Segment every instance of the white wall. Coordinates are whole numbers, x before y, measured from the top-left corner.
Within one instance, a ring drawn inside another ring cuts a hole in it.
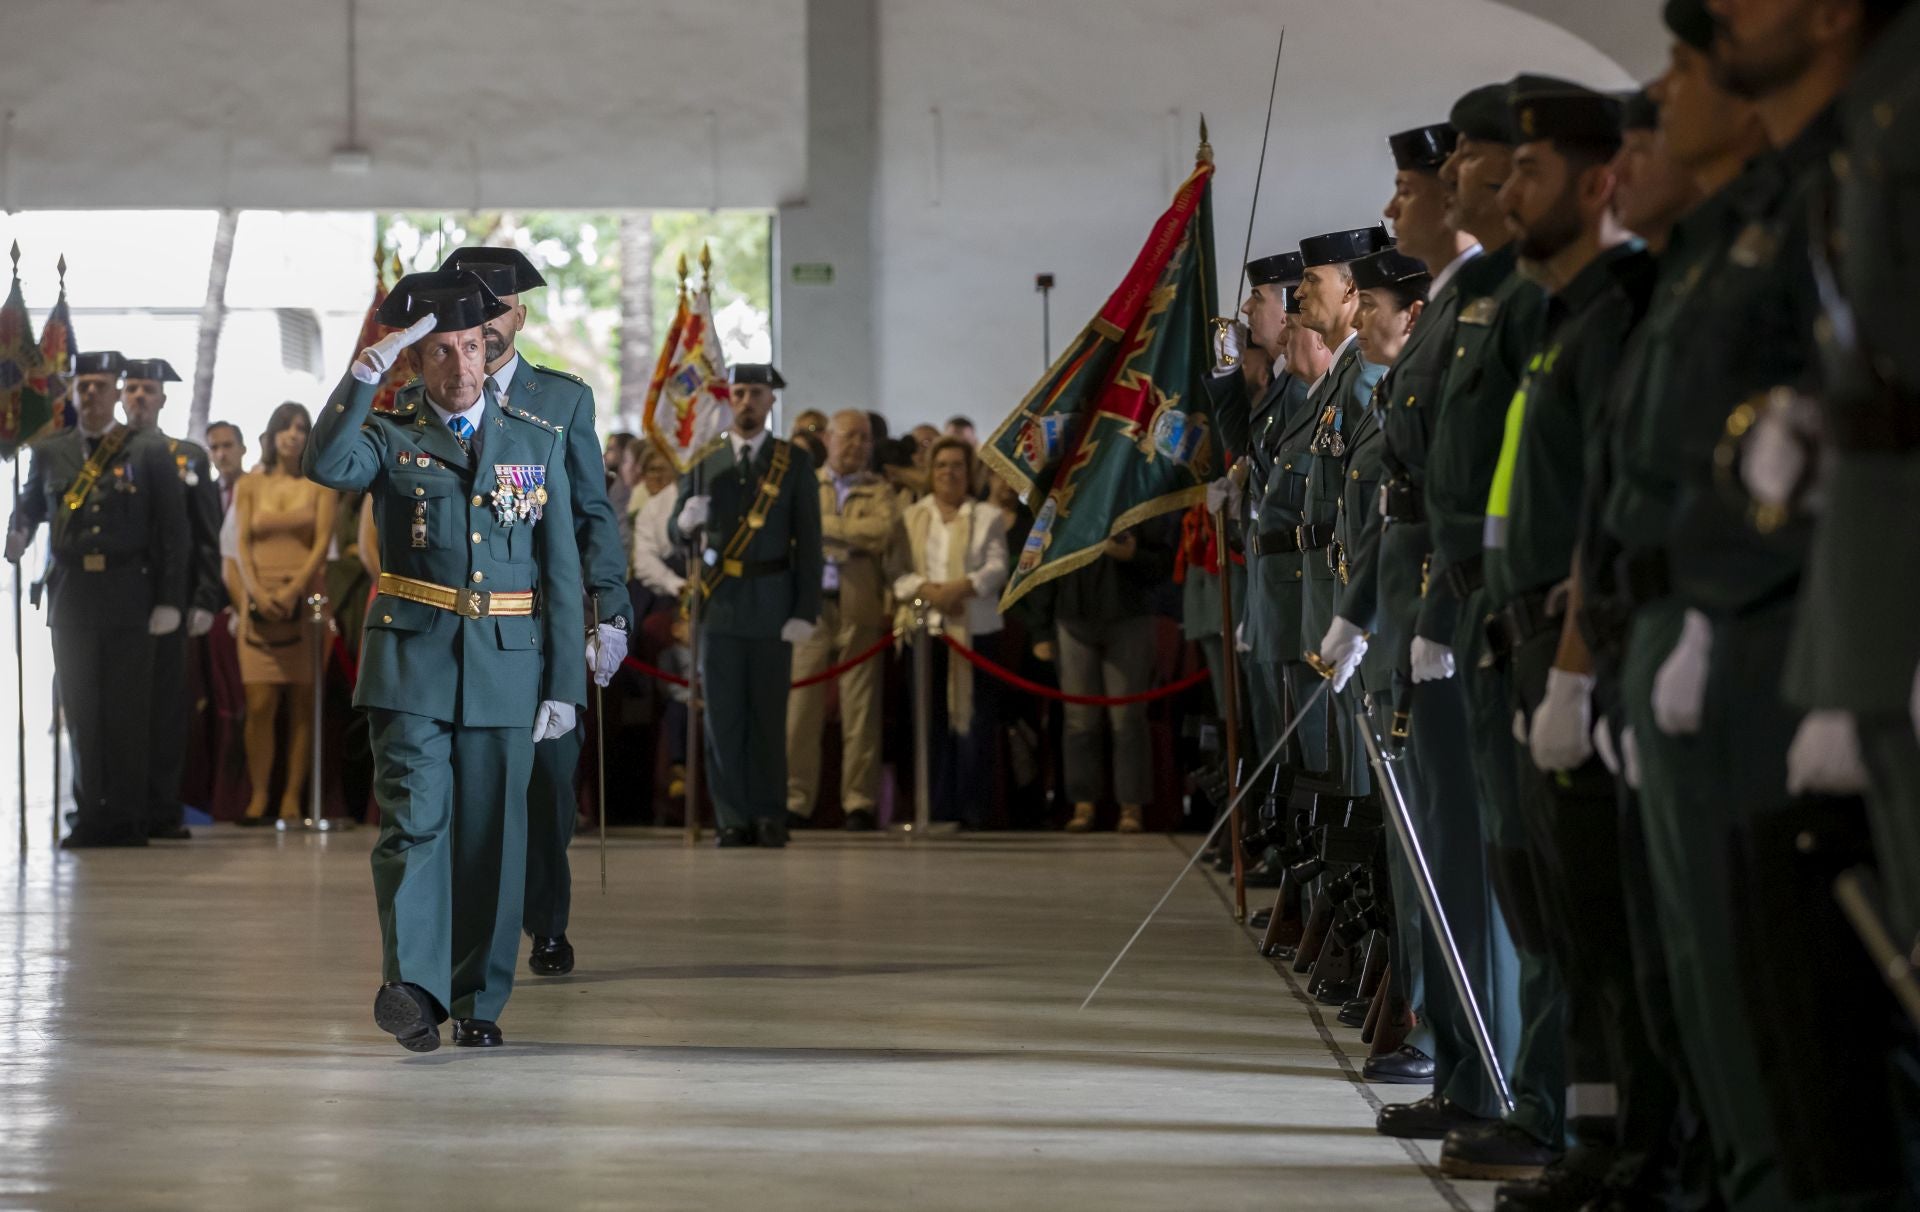
[[[330,170],[331,153],[346,137],[347,14],[351,0],[3,0],[0,4],[0,112],[14,115],[0,131],[0,208],[221,206],[270,208],[769,207],[799,193],[805,181],[803,0],[358,0],[359,141],[373,153],[370,173],[347,176]]]
[[[1488,0],[1216,0],[1199,20],[1192,0],[973,0],[884,0],[881,7],[879,169],[875,216],[877,405],[901,425],[965,412],[989,428],[1014,407],[1043,371],[1035,272],[1054,272],[1053,349],[1058,352],[1116,285],[1192,160],[1198,117],[1206,113],[1218,166],[1214,197],[1223,309],[1232,306],[1276,37],[1285,24],[1287,43],[1252,255],[1289,249],[1304,235],[1376,221],[1392,185],[1385,134],[1444,118],[1452,101],[1468,88],[1529,70],[1560,74],[1601,87],[1625,87],[1630,79],[1610,58],[1558,28]]]

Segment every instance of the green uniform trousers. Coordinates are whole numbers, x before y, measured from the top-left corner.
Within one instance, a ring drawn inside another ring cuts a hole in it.
[[[569,920],[571,885],[568,851],[573,839],[579,809],[573,783],[585,743],[586,715],[582,712],[578,725],[563,736],[535,744],[526,813],[526,867],[522,930],[537,939],[564,935]]]
[[[1387,941],[1391,984],[1388,1012],[1397,1018],[1412,1010],[1415,1024],[1405,1042],[1432,1057],[1445,1046],[1436,1044],[1432,1000],[1426,980],[1424,913],[1409,857],[1400,844],[1397,831],[1389,824],[1385,829],[1386,863],[1392,900],[1393,928]],[[1404,797],[1417,820],[1418,778],[1410,753],[1392,748],[1391,735],[1393,708],[1390,694],[1367,694],[1368,713]],[[1450,998],[1450,984],[1439,995],[1443,1000]],[[1444,982],[1444,969],[1436,969],[1435,978]],[[1423,829],[1419,835],[1424,847],[1427,834]],[[1392,810],[1383,802],[1383,812]]]
[[[1246,723],[1255,751],[1249,757],[1249,771],[1276,741],[1285,726],[1282,685],[1284,677],[1282,663],[1257,660],[1245,653],[1239,655],[1243,686],[1242,700],[1248,716]],[[1287,764],[1284,753],[1275,763],[1281,765]]]
[[[780,640],[709,634],[700,637],[701,684],[705,697],[705,737],[709,782],[719,826],[740,828],[762,819],[784,819],[787,789],[785,722],[791,676],[791,645]]]
[[[1887,716],[1865,716],[1857,721],[1863,757],[1871,779],[1867,803],[1888,921],[1897,943],[1911,950],[1920,931],[1920,744],[1912,718],[1904,713]]]
[[[146,704],[152,697],[153,643],[144,628],[55,627],[51,628],[56,680],[75,765],[73,773],[77,815],[73,837],[88,842],[118,841],[146,835],[149,760]]]
[[[497,1020],[510,995],[517,960],[526,853],[526,790],[532,773],[533,747],[530,727],[478,728],[382,708],[368,708],[375,765],[375,794],[382,813],[381,831],[371,858],[383,947],[383,980],[420,985],[453,1017]]]
[[[1486,612],[1484,592],[1476,589],[1464,602],[1452,649],[1466,696],[1476,784],[1480,791],[1480,833],[1486,856],[1484,867],[1514,951],[1511,993],[1495,967],[1496,1004],[1516,1006],[1511,1026],[1502,1021],[1494,1037],[1506,1070],[1515,1108],[1508,1118],[1540,1141],[1557,1146],[1565,1139],[1566,993],[1549,952],[1539,890],[1526,856],[1528,837],[1520,805],[1517,764],[1523,757],[1513,739],[1509,671],[1504,663],[1481,668],[1485,644],[1480,623]]]
[[[1286,661],[1281,664],[1283,696],[1281,722],[1282,729],[1298,713],[1302,717],[1289,745],[1288,752],[1297,770],[1316,776],[1325,776],[1331,771],[1334,749],[1334,719],[1329,708],[1333,696],[1331,690],[1314,700],[1313,696],[1327,682],[1304,661]],[[1301,710],[1311,699],[1312,705]]]
[[[1510,1066],[1520,1040],[1519,961],[1502,915],[1497,911],[1486,866],[1465,690],[1459,675],[1410,687],[1409,737],[1413,777],[1408,798],[1411,814],[1464,968],[1503,1065]],[[1434,1091],[1477,1114],[1493,1118],[1501,1113],[1497,1087],[1480,1059],[1466,1010],[1455,992],[1436,933],[1422,929],[1418,961],[1424,970],[1425,1014],[1433,1029]]]
[[[180,827],[184,822],[184,809],[180,796],[182,773],[194,705],[190,702],[186,671],[188,635],[184,624],[170,635],[150,638],[154,651],[152,692],[148,698],[148,790],[146,798],[146,825],[149,830]]]

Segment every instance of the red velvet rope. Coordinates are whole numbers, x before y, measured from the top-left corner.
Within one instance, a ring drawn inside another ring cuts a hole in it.
[[[1185,678],[1139,694],[1124,696],[1102,696],[1071,694],[1036,683],[998,665],[974,650],[961,644],[948,635],[942,635],[942,639],[950,648],[978,668],[1001,681],[1040,697],[1072,704],[1094,706],[1118,706],[1147,702],[1177,694],[1201,684],[1210,677],[1210,669],[1203,668]]]
[[[790,689],[804,688],[831,680],[877,656],[893,643],[895,638],[891,633],[883,636],[866,650],[844,661],[818,673],[790,683]],[[623,659],[624,666],[642,674],[673,685],[685,687],[690,684],[687,678],[671,673],[633,657]]]

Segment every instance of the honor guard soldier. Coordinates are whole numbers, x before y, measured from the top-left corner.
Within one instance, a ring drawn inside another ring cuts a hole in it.
[[[372,494],[382,569],[367,620],[354,702],[368,713],[382,828],[371,857],[383,946],[383,984],[375,1001],[375,1022],[412,1052],[439,1046],[438,1023],[452,1016],[456,1046],[490,1047],[504,1042],[496,1022],[512,988],[525,881],[526,801],[535,744],[569,732],[586,697],[580,562],[569,494],[561,482],[567,434],[523,407],[499,404],[485,375],[483,324],[508,310],[474,274],[439,271],[406,275],[390,292],[377,319],[400,330],[361,352],[323,409],[302,462],[307,476],[331,488]],[[399,392],[389,412],[371,412],[381,377],[398,362],[417,379]]]
[[[698,652],[709,772],[721,847],[784,847],[788,842],[785,728],[793,645],[809,639],[820,615],[823,557],[819,485],[810,456],[798,447],[770,435],[765,420],[784,381],[772,365],[744,364],[730,368],[733,423],[721,446],[681,481],[671,528],[676,543],[698,534],[701,555],[689,579],[689,592],[703,594]]]
[[[81,353],[76,364],[77,424],[34,444],[31,470],[10,526],[6,556],[17,564],[41,522],[50,523],[49,614],[57,685],[76,756],[76,823],[61,848],[147,845],[149,793],[149,703],[154,696],[154,640],[179,632],[187,604],[191,535],[185,486],[164,439],[115,422],[125,361],[117,351]]]
[[[513,247],[465,247],[450,255],[441,268],[474,271],[510,310],[484,324],[486,371],[502,406],[523,409],[550,423],[565,435],[565,478],[590,610],[599,607],[587,653],[597,685],[607,686],[625,658],[634,615],[626,583],[627,560],[619,521],[608,498],[591,389],[574,375],[533,365],[518,354],[515,340],[527,317],[520,293],[546,284],[527,256]],[[568,854],[579,807],[573,784],[585,743],[585,728],[577,728],[535,747],[533,779],[528,791],[527,862],[523,930],[531,937],[530,970],[541,975],[563,975],[574,969],[574,950],[566,936],[572,892]],[[549,494],[560,486],[550,477]]]
[[[166,445],[187,495],[191,547],[186,627],[156,639],[152,694],[148,701],[150,728],[147,832],[152,839],[188,839],[180,790],[192,709],[187,671],[187,639],[206,635],[228,600],[222,577],[219,534],[223,517],[220,495],[206,450],[190,440],[168,437],[158,428],[158,415],[167,402],[165,385],[181,378],[164,359],[128,359],[124,365],[123,409],[130,429],[159,437]]]

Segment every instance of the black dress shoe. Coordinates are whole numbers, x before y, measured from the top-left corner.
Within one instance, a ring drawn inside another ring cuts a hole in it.
[[[1376,1118],[1376,1130],[1382,1135],[1404,1139],[1443,1140],[1452,1129],[1473,1126],[1487,1121],[1441,1095],[1436,1094],[1408,1103],[1383,1106]]]
[[[1368,1058],[1363,1067],[1363,1076],[1366,1081],[1392,1084],[1419,1084],[1432,1082],[1435,1070],[1435,1061],[1422,1051],[1410,1045],[1405,1045],[1393,1052]]]
[[[529,962],[530,970],[539,975],[557,976],[570,973],[575,965],[575,954],[572,946],[563,934],[555,937],[533,937]]]
[[[764,848],[785,848],[789,840],[789,832],[786,821],[782,817],[763,818],[757,823],[756,844]]]
[[[433,997],[418,986],[410,983],[397,982],[383,985],[377,993],[374,1011],[376,1025],[396,1038],[402,1047],[414,1052],[429,1052],[437,1049],[441,1043],[436,1023],[442,1018]]]
[[[495,1022],[471,1018],[455,1020],[452,1035],[453,1044],[459,1047],[486,1048],[501,1047],[504,1043],[504,1036]]]
[[[1247,868],[1245,872],[1245,884],[1248,888],[1269,889],[1279,888],[1284,880],[1286,872],[1285,866],[1277,863],[1270,863],[1264,860]]]
[[[1359,981],[1354,979],[1328,981],[1319,991],[1313,995],[1316,1001],[1323,1005],[1342,1006],[1357,996]]]
[[[1442,1144],[1440,1166],[1443,1173],[1457,1178],[1508,1181],[1521,1181],[1537,1177],[1561,1154],[1516,1125],[1500,1120],[1451,1130]]]
[[[1577,1212],[1601,1196],[1605,1187],[1605,1172],[1586,1165],[1572,1164],[1574,1154],[1571,1150],[1568,1155],[1547,1167],[1538,1178],[1527,1181],[1502,1183],[1496,1190],[1494,1212]]]
[[[750,826],[722,826],[716,830],[716,845],[720,848],[729,848],[750,847],[755,845],[755,830]]]
[[[272,820],[264,814],[257,816],[250,816],[244,815],[233,822],[236,826],[244,828],[256,828],[268,826]]]
[[[152,840],[191,840],[192,835],[188,828],[183,825],[175,824],[149,826],[147,834],[148,838]]]
[[[870,832],[878,829],[877,818],[873,811],[865,809],[854,809],[846,814],[844,829],[850,832]]]
[[[1249,925],[1252,929],[1263,930],[1270,924],[1272,913],[1271,907],[1267,907],[1255,911],[1249,918]]]
[[[139,848],[148,846],[148,839],[144,834],[120,835],[91,835],[75,832],[65,836],[58,845],[61,850],[73,850],[99,848]]]
[[[1372,998],[1356,998],[1343,1004],[1337,1016],[1337,1021],[1342,1025],[1353,1028],[1363,1027],[1372,1003]]]
[[[785,820],[789,831],[797,831],[810,828],[812,824],[811,818],[788,810],[785,815]]]

